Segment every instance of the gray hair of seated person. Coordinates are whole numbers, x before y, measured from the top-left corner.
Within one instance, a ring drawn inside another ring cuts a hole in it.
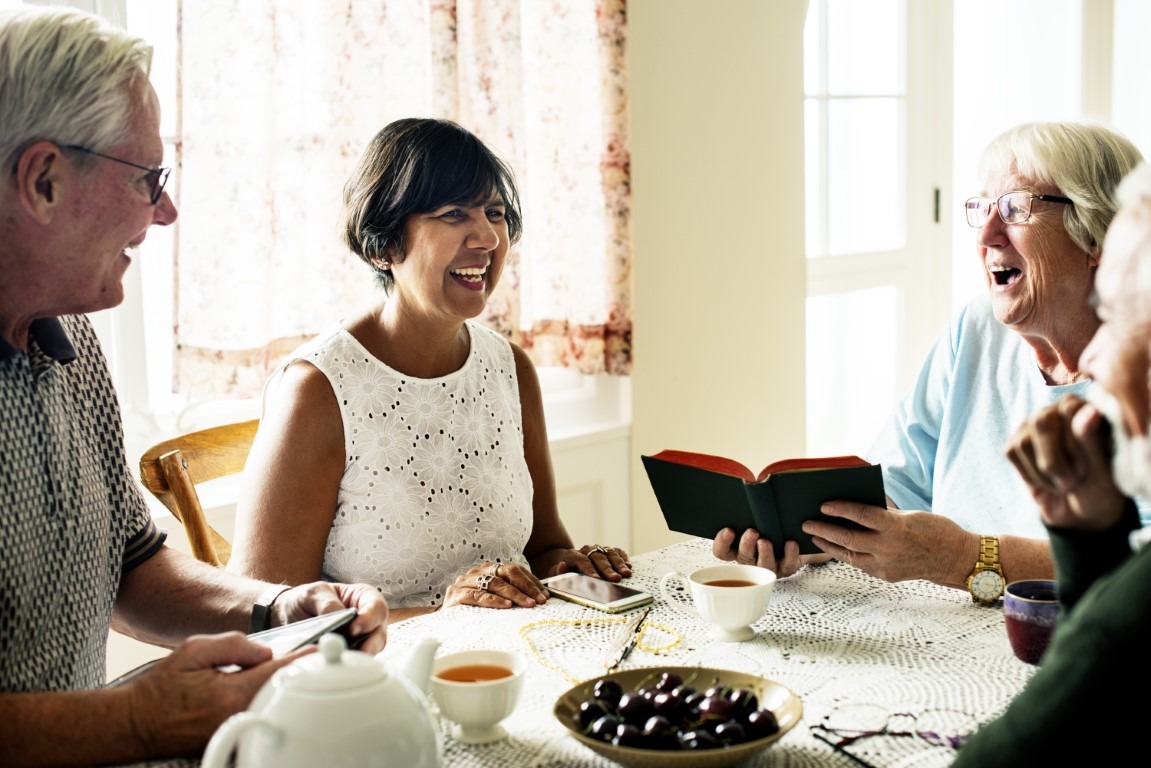
[[[509,243],[515,244],[523,231],[519,199],[512,171],[476,135],[450,120],[425,118],[407,118],[392,122],[373,137],[344,189],[343,238],[349,248],[374,269],[379,284],[389,293],[395,282],[390,270],[379,266],[385,262],[401,262],[406,252],[404,237],[405,223],[411,215],[430,212],[447,205],[471,205],[495,195],[504,201]]]
[[[1142,155],[1132,142],[1115,130],[1102,124],[1087,122],[1037,122],[1018,125],[999,135],[984,150],[979,163],[979,176],[982,181],[993,175],[1012,172],[1038,183],[1049,184],[1058,189],[1060,194],[1074,200],[1074,205],[1064,206],[1064,226],[1072,240],[1086,252],[1091,253],[1101,247],[1107,228],[1118,209],[1115,191],[1121,179],[1142,160]]]
[[[1131,279],[1125,282],[1125,286],[1130,289],[1134,308],[1144,317],[1151,319],[1151,225],[1143,235],[1142,250],[1132,266],[1134,274],[1130,275]],[[1142,218],[1143,222],[1151,221],[1151,164],[1143,162],[1123,178],[1116,191],[1116,197],[1121,207],[1126,208],[1142,205],[1148,211]]]
[[[98,16],[63,7],[25,7],[0,12],[0,158],[7,168],[13,168],[23,150],[39,140],[84,146],[97,151],[113,146],[127,137],[130,116],[149,77],[153,48]]]

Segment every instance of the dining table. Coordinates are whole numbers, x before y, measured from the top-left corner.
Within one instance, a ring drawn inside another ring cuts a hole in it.
[[[976,604],[967,592],[919,580],[888,583],[841,562],[805,566],[792,576],[776,580],[766,613],[753,625],[754,637],[741,643],[714,640],[711,626],[691,610],[691,595],[681,586],[661,595],[662,577],[719,564],[708,540],[692,539],[632,557],[634,573],[627,583],[655,595],[639,641],[618,669],[689,667],[728,670],[760,676],[786,687],[802,705],[802,720],[770,747],[750,757],[740,766],[808,767],[841,766],[943,766],[955,759],[954,746],[965,733],[944,734],[943,743],[916,735],[915,722],[942,713],[958,713],[966,733],[995,718],[1025,686],[1036,668],[1015,658],[1006,635],[1002,605]],[[401,662],[427,636],[440,641],[439,654],[478,649],[505,649],[525,656],[527,667],[518,704],[502,724],[508,737],[489,744],[464,744],[452,738],[450,723],[442,722],[445,767],[451,768],[611,768],[616,764],[579,742],[552,714],[558,698],[575,685],[603,675],[631,614],[613,615],[554,597],[538,607],[499,610],[460,605],[392,625],[382,660]],[[885,728],[871,719],[855,727],[869,734],[838,750],[819,738],[821,724],[838,724],[862,712],[882,714]],[[163,765],[196,765],[195,760]]]

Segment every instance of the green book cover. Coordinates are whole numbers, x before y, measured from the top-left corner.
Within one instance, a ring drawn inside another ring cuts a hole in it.
[[[785,541],[798,541],[801,554],[816,554],[821,552],[801,529],[804,521],[818,518],[846,527],[860,527],[852,522],[823,515],[818,509],[825,501],[848,500],[884,507],[886,503],[881,467],[854,456],[786,460],[773,463],[756,475],[738,462],[712,455],[669,450],[641,458],[662,512],[670,530],[712,540],[721,528],[731,527],[739,534],[750,527],[772,541],[776,559],[782,558]]]

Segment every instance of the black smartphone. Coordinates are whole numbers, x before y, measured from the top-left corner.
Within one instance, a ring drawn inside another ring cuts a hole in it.
[[[249,640],[272,647],[274,657],[279,657],[316,641],[326,633],[336,631],[350,623],[357,615],[356,608],[347,608],[342,610],[324,614],[248,635]],[[349,647],[353,643],[349,639]]]
[[[653,601],[653,596],[648,592],[578,573],[565,573],[559,575],[545,578],[541,580],[544,585],[552,594],[575,603],[610,613],[618,613],[648,604]]]

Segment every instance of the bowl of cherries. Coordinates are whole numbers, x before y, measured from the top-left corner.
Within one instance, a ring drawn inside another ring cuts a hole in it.
[[[803,707],[798,696],[785,687],[766,678],[734,671],[697,667],[668,667],[624,670],[580,683],[561,695],[552,711],[559,722],[578,740],[596,752],[628,768],[669,768],[676,765],[697,768],[721,768],[735,764],[772,745],[800,721]]]

